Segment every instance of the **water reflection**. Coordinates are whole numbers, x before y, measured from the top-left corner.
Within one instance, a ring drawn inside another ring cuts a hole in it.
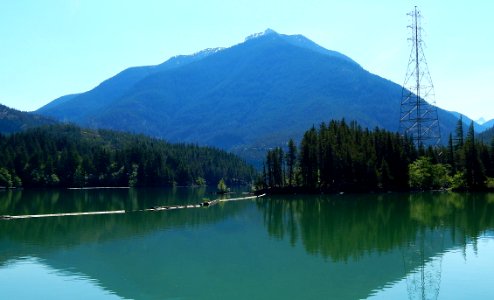
[[[491,254],[494,253],[494,240],[491,234],[488,233],[477,240],[476,245],[469,243],[464,247],[447,250],[439,257],[435,257],[423,266],[407,275],[403,279],[391,283],[380,289],[375,290],[369,298],[376,299],[485,299],[491,299],[494,290],[491,284],[491,280],[494,268],[494,261]],[[436,273],[440,270],[440,277],[433,278],[427,275]],[[439,279],[439,285],[428,284],[428,279],[433,283],[438,283],[437,279]],[[438,267],[438,260],[442,261],[439,269]]]
[[[83,216],[23,219],[16,220],[0,221],[0,265],[7,260],[22,256],[30,256],[55,249],[91,243],[101,243],[105,241],[136,237],[160,230],[186,228],[195,228],[214,223],[237,214],[241,211],[240,206],[221,205],[216,209],[196,209],[178,210],[171,212],[135,212],[118,215]],[[25,214],[38,214],[68,212],[113,210],[123,209],[130,211],[162,205],[197,203],[204,199],[217,197],[203,188],[179,188],[175,189],[156,189],[90,190],[55,190],[41,191],[37,190],[17,191],[11,191],[0,193],[0,214],[20,215]]]
[[[408,299],[437,299],[441,285],[442,255],[445,251],[459,247],[464,248],[470,243],[475,245],[480,236],[490,229],[494,228],[494,194],[419,193],[413,194],[358,195],[274,197],[257,201],[257,205],[263,215],[264,223],[270,235],[278,239],[286,240],[294,247],[299,241],[308,253],[321,256],[336,262],[358,261],[372,253],[384,253],[399,249],[403,263],[403,274],[407,282]]]
[[[417,194],[351,195],[273,197],[257,200],[257,205],[263,215],[264,223],[270,235],[279,239],[286,239],[293,245],[300,241],[308,253],[317,254],[335,261],[346,261],[350,259],[357,259],[369,252],[381,252],[401,247],[414,245],[425,235],[429,241],[424,245],[432,249],[425,254],[429,256],[445,246],[462,245],[471,240],[475,240],[486,230],[494,227],[494,194],[421,193]]]
[[[275,197],[227,203],[209,208],[146,213],[138,212],[120,215],[66,217],[0,221],[0,276],[10,269],[11,262],[23,257],[35,257],[61,274],[83,274],[81,278],[92,280],[105,291],[127,298],[152,299],[167,298],[217,299],[219,290],[226,298],[247,299],[298,298],[303,299],[349,299],[364,298],[398,284],[405,294],[393,298],[434,299],[439,294],[451,295],[445,287],[444,269],[449,267],[444,261],[443,256],[464,249],[476,249],[476,244],[494,228],[494,194],[412,194],[307,196]],[[207,197],[216,198],[205,190],[193,189],[168,190],[52,191],[13,191],[0,193],[0,214],[38,213],[127,209],[137,209],[158,205],[198,202]]]
[[[204,198],[209,198],[213,199],[217,196],[212,194],[212,190],[204,187],[196,188],[144,189],[103,189],[81,190],[62,190],[58,189],[46,190],[39,190],[35,189],[25,190],[9,190],[0,192],[0,215],[7,214],[12,215],[57,213],[70,212],[79,212],[99,210],[123,210],[132,211],[152,207],[152,206],[196,203]]]
[[[190,270],[183,261],[187,258],[193,259],[202,255],[215,255],[213,246],[203,250],[198,255],[190,253],[211,224],[221,223],[230,218],[234,218],[246,208],[242,205],[218,205],[211,208],[204,208],[154,212],[134,212],[118,215],[104,215],[23,219],[0,221],[0,277],[16,269],[19,274],[24,273],[16,282],[18,286],[37,278],[25,268],[17,268],[19,261],[22,267],[28,265],[35,269],[49,270],[40,275],[52,289],[70,290],[71,282],[76,280],[85,292],[81,291],[80,297],[85,299],[92,298],[97,290],[93,287],[101,287],[104,291],[96,296],[102,298],[109,298],[114,295],[121,297],[135,299],[154,299],[171,297],[178,288],[167,282],[183,281],[186,276],[180,273]],[[35,191],[10,191],[0,194],[0,206],[1,214],[29,214],[61,212],[115,210],[121,209],[134,210],[159,205],[197,203],[206,198],[217,198],[206,189],[177,188],[177,189],[98,190],[76,191],[59,190]],[[49,291],[41,287],[32,289],[39,292],[41,297],[52,298]],[[65,297],[61,294],[54,298],[65,299],[74,297]],[[26,261],[23,257],[37,258]],[[51,276],[54,271],[58,276]]]

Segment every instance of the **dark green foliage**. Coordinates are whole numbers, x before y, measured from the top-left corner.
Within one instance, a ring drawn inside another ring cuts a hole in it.
[[[444,157],[441,157],[440,162],[451,166],[451,170],[450,174],[452,181],[452,188],[457,189],[477,190],[486,188],[487,176],[492,176],[490,171],[493,161],[490,152],[489,147],[480,140],[477,140],[474,131],[474,124],[472,121],[465,136],[461,119],[457,125],[455,137],[450,136],[450,140],[447,149],[440,149],[438,150],[448,154]]]
[[[284,185],[285,179],[283,165],[284,167],[284,154],[282,149],[278,147],[273,150],[268,151],[266,163],[267,173],[267,181],[269,186],[276,187],[280,187]]]
[[[458,148],[459,148],[463,147],[464,141],[464,137],[463,122],[463,118],[461,115],[460,118],[457,123],[456,130],[455,129],[456,139],[457,143],[456,144]]]
[[[290,139],[288,143],[288,148],[286,156],[287,175],[286,173],[288,186],[292,186],[295,182],[295,173],[297,154],[297,150],[296,145],[293,139]]]
[[[318,189],[332,191],[352,190],[350,191],[381,189],[404,189],[408,187],[408,164],[415,155],[411,141],[396,134],[377,129],[373,131],[364,130],[353,121],[349,126],[344,120],[320,124],[319,130],[313,127],[305,133],[299,147],[298,165],[292,168],[296,171],[293,177],[300,177],[300,186],[311,190]],[[268,152],[267,159],[267,170],[274,166],[273,157],[277,157],[276,152],[281,150],[276,149]],[[273,187],[291,185],[290,179],[280,182],[276,181],[276,186],[269,179],[269,171],[267,185]],[[287,159],[285,168],[291,170]],[[279,170],[286,169],[281,166]]]
[[[465,177],[466,181],[467,187],[471,189],[477,189],[482,188],[485,184],[486,177],[485,176],[484,166],[480,160],[479,149],[480,145],[476,143],[473,122],[472,122],[468,130],[467,138],[466,138],[463,149],[465,159],[464,160]]]
[[[447,146],[434,148],[421,146],[417,150],[410,138],[378,128],[372,131],[362,128],[354,122],[347,124],[344,120],[322,123],[318,129],[314,127],[305,132],[299,147],[297,165],[293,166],[289,162],[289,154],[284,162],[279,156],[280,148],[269,151],[267,155],[264,186],[275,188],[291,187],[294,181],[289,178],[299,178],[296,187],[311,191],[359,191],[416,189],[420,190],[452,188],[457,189],[480,190],[486,187],[487,176],[493,176],[494,140],[489,147],[476,140],[472,123],[464,139],[461,122],[454,140],[451,134]],[[288,177],[276,177],[275,174],[284,174],[284,169],[295,173]],[[293,144],[289,143],[289,152],[297,153],[292,148]]]
[[[13,185],[12,177],[8,170],[7,170],[4,168],[0,168],[0,187],[3,188],[8,187],[12,187]]]
[[[453,141],[452,134],[450,134],[448,140],[447,152],[446,163],[453,167],[453,171],[456,171],[455,166],[455,150]]]
[[[315,128],[313,126],[310,130],[305,133],[302,139],[300,147],[300,155],[299,159],[300,173],[301,181],[303,186],[311,187],[315,187],[319,181],[318,174],[318,134]]]
[[[0,185],[8,185],[10,175],[11,186],[42,187],[127,186],[153,186],[190,185],[197,181],[214,183],[223,178],[229,183],[250,183],[255,173],[253,169],[234,155],[217,149],[183,144],[170,144],[163,141],[146,137],[103,130],[89,130],[70,125],[55,125],[30,130],[8,136],[0,136]]]
[[[489,150],[490,166],[488,169],[488,176],[490,177],[494,177],[494,137],[493,137],[490,144]]]

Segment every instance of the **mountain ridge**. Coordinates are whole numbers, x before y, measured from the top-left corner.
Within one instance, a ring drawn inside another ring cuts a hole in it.
[[[144,67],[126,70],[107,80],[91,91],[82,94],[56,107],[43,107],[38,112],[63,120],[67,119],[84,126],[122,130],[145,134],[175,142],[189,142],[229,149],[267,148],[285,143],[290,138],[298,139],[308,127],[335,119],[355,120],[364,127],[380,127],[394,131],[398,130],[401,86],[366,70],[350,58],[338,52],[326,49],[301,35],[282,35],[270,29],[261,34],[252,36],[242,43],[218,50],[204,52],[202,56],[177,56],[151,69]],[[443,138],[455,129],[457,118],[449,112],[438,108]],[[96,100],[101,106],[83,107],[93,105]],[[73,114],[74,107],[83,113]],[[177,64],[174,58],[184,62]],[[131,73],[127,78],[123,72]]]
[[[319,52],[314,52],[310,49],[296,47],[278,35],[269,34],[250,39],[246,42],[229,48],[222,51],[222,57],[214,56],[208,56],[200,61],[201,65],[189,64],[177,70],[167,70],[145,78],[135,85],[135,91],[127,93],[127,97],[115,105],[111,105],[104,111],[100,112],[99,116],[116,112],[120,115],[126,113],[118,110],[124,102],[130,105],[137,111],[146,110],[148,105],[160,110],[164,98],[169,107],[156,118],[161,117],[165,114],[175,113],[181,111],[188,116],[189,122],[199,122],[193,116],[201,115],[200,107],[215,111],[215,107],[208,106],[208,101],[210,97],[218,101],[217,105],[230,107],[223,115],[226,119],[241,104],[252,102],[253,95],[260,85],[264,85],[265,94],[260,96],[263,102],[260,109],[268,113],[281,108],[278,103],[295,92],[292,85],[292,93],[284,93],[283,97],[277,94],[276,86],[283,84],[277,82],[276,74],[271,75],[270,70],[263,70],[250,72],[251,66],[256,63],[273,67],[283,67],[284,61],[284,52],[299,51],[308,51],[318,58],[325,56]],[[147,131],[154,135],[159,135],[160,128],[150,132],[152,123],[146,122],[138,132]],[[223,137],[212,138],[208,145],[218,145],[220,139],[233,138],[228,134],[224,134]],[[290,81],[301,90],[306,86],[306,82],[297,83],[299,77],[293,76]],[[174,141],[179,139],[188,133],[178,130],[177,134],[165,137]],[[167,90],[174,89],[173,95],[166,95],[154,92],[160,88],[165,94]],[[339,57],[335,59],[345,67],[350,62]],[[265,61],[265,53],[276,53],[275,57]],[[255,112],[248,108],[244,113],[246,117]],[[232,102],[232,97],[240,94],[240,101]],[[209,130],[202,132],[203,137],[213,130],[211,125]],[[236,86],[238,81],[246,82],[248,85]],[[218,146],[228,148],[232,145],[222,143]],[[232,127],[237,127],[243,125],[233,121]],[[283,50],[278,49],[279,42],[283,43]],[[113,121],[103,125],[113,127]],[[99,123],[96,116],[92,125]],[[220,95],[224,93],[234,93],[237,95]],[[204,82],[208,82],[208,86],[200,86]],[[302,72],[309,72],[309,69],[298,70]],[[195,83],[193,91],[188,88]],[[230,72],[230,68],[234,68],[236,72]],[[263,43],[259,45],[260,39],[264,39]],[[189,81],[191,77],[195,77],[193,82]],[[310,126],[309,122],[305,123],[305,127]],[[191,143],[195,140],[184,140]],[[124,126],[129,131],[130,126]],[[247,56],[251,51],[255,53]],[[177,86],[177,79],[181,84]],[[174,117],[168,114],[167,118]],[[285,84],[286,89],[291,88]],[[232,55],[225,58],[226,54]],[[157,119],[154,124],[159,124]],[[244,141],[238,141],[241,145]],[[222,113],[214,112],[218,115]],[[282,124],[281,120],[277,124]],[[259,51],[263,52],[259,55]]]
[[[35,111],[40,114],[44,114],[65,121],[72,121],[77,123],[86,116],[92,113],[96,113],[101,108],[122,96],[129,87],[148,76],[154,73],[169,69],[177,68],[215,53],[222,48],[208,48],[190,55],[180,55],[174,56],[161,64],[149,66],[140,66],[130,67],[105,80],[95,87],[87,92],[63,96],[56,99],[40,108]],[[63,104],[68,105],[68,110],[65,114],[70,114],[71,118],[50,112],[56,110],[58,106]],[[88,109],[88,103],[93,106]]]
[[[54,119],[48,118],[41,115],[21,111],[8,107],[4,105],[0,104],[0,134],[10,134],[14,133],[28,129],[44,125],[52,125],[58,123]]]
[[[458,112],[454,111],[448,111],[459,119],[462,118],[463,122],[466,126],[469,126],[472,121],[474,125],[474,129],[476,133],[481,133],[489,129],[493,126],[494,126],[494,119],[480,123],[479,120],[474,120]]]

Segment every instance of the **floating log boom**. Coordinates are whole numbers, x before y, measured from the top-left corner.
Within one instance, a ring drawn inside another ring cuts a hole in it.
[[[121,214],[128,213],[134,211],[117,210],[112,211],[102,211],[84,212],[62,213],[43,214],[31,215],[0,215],[0,220],[24,219],[33,218],[59,217],[70,216],[102,215],[113,214]],[[138,210],[147,212],[152,211],[159,211],[180,209],[195,208],[207,207],[215,205],[221,202],[239,201],[244,200],[249,200],[259,198],[264,196],[267,194],[261,194],[263,195],[235,198],[223,199],[219,199],[208,201],[198,204],[179,205],[163,206],[156,206],[148,209]]]
[[[100,211],[86,212],[64,213],[43,214],[33,215],[4,215],[0,216],[0,219],[4,220],[19,219],[36,218],[55,217],[70,216],[91,215],[115,214],[122,214],[126,212],[125,210],[117,210],[115,211]]]

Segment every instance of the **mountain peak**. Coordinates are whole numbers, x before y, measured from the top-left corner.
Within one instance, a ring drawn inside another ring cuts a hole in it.
[[[280,35],[277,32],[272,29],[268,28],[265,31],[253,34],[248,36],[245,40],[246,41],[253,39],[254,39],[266,36],[273,35]]]
[[[485,122],[486,124],[486,122],[485,118],[482,117],[477,120],[475,122],[481,125],[483,125]]]
[[[286,35],[269,29],[259,34],[252,35],[249,41],[222,50],[208,49],[192,55],[175,57],[155,68],[146,67],[129,69],[103,83],[94,89],[46,110],[40,109],[43,114],[67,121],[77,122],[86,126],[141,133],[175,142],[194,143],[228,149],[246,149],[246,156],[261,154],[263,150],[253,150],[284,144],[290,137],[299,140],[307,127],[334,119],[356,120],[364,127],[378,127],[389,130],[395,130],[396,123],[391,116],[399,116],[399,103],[402,87],[367,71],[345,55],[322,47],[302,35]],[[455,126],[457,119],[441,110],[440,118],[445,133]]]

